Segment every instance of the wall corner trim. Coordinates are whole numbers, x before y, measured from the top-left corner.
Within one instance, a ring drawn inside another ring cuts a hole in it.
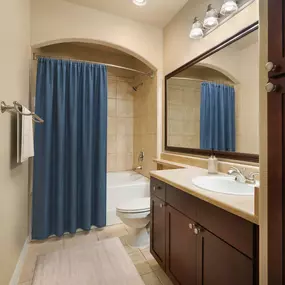
[[[9,283],[9,285],[17,285],[19,281],[20,276],[22,268],[23,268],[24,263],[28,250],[29,241],[30,241],[29,237],[27,237],[24,244],[22,249],[17,263],[13,274],[11,279]]]

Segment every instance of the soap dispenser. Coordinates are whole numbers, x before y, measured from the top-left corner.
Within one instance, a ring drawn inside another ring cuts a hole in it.
[[[213,149],[212,148],[212,153],[208,160],[208,173],[211,174],[217,174],[218,172],[218,161],[216,157],[215,156]]]

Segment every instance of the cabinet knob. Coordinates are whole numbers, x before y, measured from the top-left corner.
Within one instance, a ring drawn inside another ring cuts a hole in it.
[[[265,66],[265,67],[268,72],[272,71],[276,71],[277,67],[277,65],[272,62],[267,62]]]
[[[268,82],[265,87],[265,88],[268,93],[273,92],[275,92],[277,89],[277,85],[272,84],[274,83]]]
[[[201,231],[201,229],[196,227],[195,226],[194,231],[195,235],[198,235]]]
[[[192,231],[193,227],[193,224],[191,223],[190,222],[189,227]]]
[[[156,191],[156,186],[153,186],[153,191]]]
[[[163,208],[164,205],[161,203],[160,204],[160,208]]]

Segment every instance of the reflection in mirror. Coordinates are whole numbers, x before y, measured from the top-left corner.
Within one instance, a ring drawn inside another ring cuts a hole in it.
[[[178,73],[167,80],[167,146],[173,147],[235,152],[253,154],[259,154],[259,139],[258,124],[259,120],[258,75],[258,34],[256,30],[214,54]]]

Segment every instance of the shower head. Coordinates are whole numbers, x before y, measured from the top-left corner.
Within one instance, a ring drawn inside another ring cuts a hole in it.
[[[132,87],[134,91],[137,91],[139,87],[143,85],[143,83],[138,84],[140,85],[134,86]]]

